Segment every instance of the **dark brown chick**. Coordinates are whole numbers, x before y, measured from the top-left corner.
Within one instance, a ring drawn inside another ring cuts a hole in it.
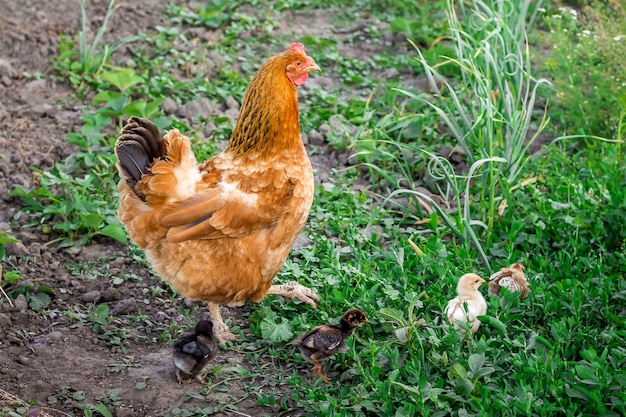
[[[322,368],[322,361],[338,352],[344,352],[348,350],[345,340],[353,333],[354,329],[359,327],[368,322],[368,320],[363,312],[357,309],[350,309],[342,315],[339,325],[333,325],[327,324],[316,327],[298,339],[294,340],[291,344],[298,347],[303,358],[313,364],[313,371],[316,371],[319,377],[323,377],[325,384],[329,382],[330,378],[326,376]]]
[[[523,265],[519,263],[516,263],[507,268],[503,268],[490,277],[488,294],[501,297],[501,288],[503,287],[507,288],[510,292],[519,293],[520,299],[523,299],[527,297],[530,291],[523,269],[524,269]]]
[[[190,383],[194,378],[199,382],[204,383],[205,374],[203,371],[208,362],[215,357],[218,349],[213,333],[213,323],[208,320],[201,320],[197,324],[193,333],[182,337],[174,345],[173,361],[176,368],[176,375],[179,383]]]

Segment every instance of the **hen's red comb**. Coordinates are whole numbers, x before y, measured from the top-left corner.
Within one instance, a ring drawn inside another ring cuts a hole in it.
[[[289,46],[292,51],[299,52],[306,55],[304,45],[301,43],[293,43]]]

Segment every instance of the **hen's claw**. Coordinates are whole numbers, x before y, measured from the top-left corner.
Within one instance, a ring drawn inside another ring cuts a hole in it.
[[[225,342],[234,341],[236,338],[229,328],[224,322],[222,318],[220,313],[219,304],[213,303],[208,303],[209,310],[212,322],[213,322],[213,333],[215,337],[220,344]]]
[[[294,281],[293,281],[280,285],[272,285],[266,294],[280,295],[286,298],[291,299],[296,298],[306,303],[315,309],[316,309],[316,303],[320,301],[320,299],[318,295],[310,289]]]

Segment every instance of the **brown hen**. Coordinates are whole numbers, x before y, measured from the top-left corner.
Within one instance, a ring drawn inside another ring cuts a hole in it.
[[[261,66],[252,79],[245,94],[237,123],[225,151],[198,165],[188,139],[175,129],[162,136],[156,126],[148,120],[134,117],[130,118],[116,144],[119,173],[123,179],[118,186],[121,198],[118,216],[132,239],[146,254],[155,271],[181,294],[191,299],[208,302],[215,335],[220,342],[235,338],[220,316],[219,305],[237,306],[249,301],[259,302],[269,293],[302,300],[315,308],[318,297],[314,292],[294,282],[272,286],[272,280],[283,265],[294,241],[305,225],[312,205],[314,183],[312,168],[301,139],[297,95],[297,87],[305,83],[310,71],[319,70],[313,59],[307,56],[302,44],[292,44],[289,50],[272,57]]]

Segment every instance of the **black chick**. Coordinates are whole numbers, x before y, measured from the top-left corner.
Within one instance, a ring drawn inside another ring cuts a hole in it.
[[[194,333],[182,337],[174,344],[173,360],[176,370],[177,379],[179,383],[190,383],[193,378],[202,383],[204,382],[204,374],[202,371],[209,361],[215,357],[218,349],[217,344],[213,335],[213,323],[208,320],[201,320],[196,324]]]
[[[338,352],[344,352],[348,350],[345,340],[352,335],[354,329],[365,324],[368,320],[363,312],[357,309],[351,309],[344,313],[341,318],[339,325],[331,325],[329,324],[318,326],[313,329],[300,338],[290,343],[298,347],[303,358],[314,365],[312,370],[317,372],[319,377],[323,377],[326,384],[331,380],[324,374],[322,367],[322,361],[327,358]]]

